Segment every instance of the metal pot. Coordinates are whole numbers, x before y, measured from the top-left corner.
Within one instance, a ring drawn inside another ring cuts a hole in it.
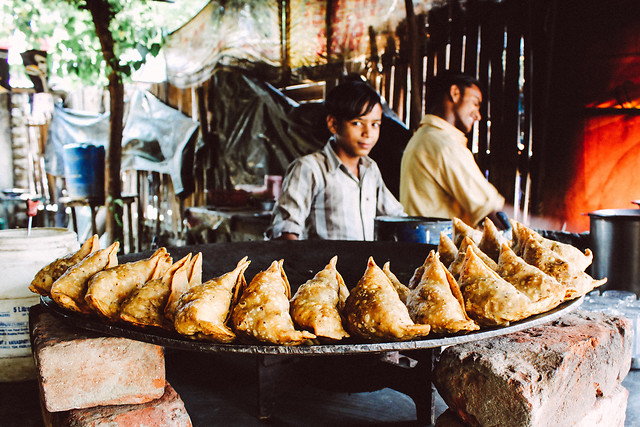
[[[376,240],[425,243],[429,244],[438,245],[440,233],[444,232],[447,236],[452,237],[453,223],[451,219],[416,216],[382,216],[375,219],[375,232]]]
[[[591,247],[594,254],[594,259],[591,271],[593,277],[597,279],[608,277],[605,288],[628,290],[640,295],[640,209],[605,209],[589,213],[590,219],[590,227]]]

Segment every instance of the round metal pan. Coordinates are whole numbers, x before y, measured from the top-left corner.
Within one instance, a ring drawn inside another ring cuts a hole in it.
[[[338,269],[349,288],[353,288],[364,272],[370,255],[381,266],[388,261],[392,270],[402,283],[408,283],[416,268],[422,265],[430,250],[438,248],[433,245],[410,242],[302,241],[273,241],[269,242],[242,242],[167,248],[175,261],[189,253],[203,252],[203,282],[233,269],[241,258],[248,256],[251,264],[244,274],[248,281],[258,272],[267,268],[273,260],[284,259],[284,268],[294,294],[297,288],[325,266],[334,255],[338,255]],[[62,309],[49,298],[41,297],[41,303],[53,313],[62,317],[75,326],[100,333],[133,339],[173,348],[205,352],[215,352],[280,355],[310,355],[355,354],[426,349],[463,343],[511,333],[549,322],[572,310],[582,303],[582,298],[564,302],[553,310],[513,323],[507,327],[487,328],[469,333],[445,336],[431,335],[426,339],[402,342],[364,343],[349,339],[336,344],[322,344],[307,346],[285,346],[258,344],[220,344],[189,339],[174,332],[153,328],[144,328],[126,324],[109,323],[95,316],[88,316]],[[152,251],[122,256],[118,262],[128,262],[149,256]]]
[[[155,328],[143,328],[132,325],[109,323],[97,318],[68,311],[60,307],[48,297],[41,297],[41,303],[53,313],[62,317],[72,325],[95,332],[142,341],[165,347],[199,352],[282,355],[329,355],[374,353],[390,351],[406,351],[442,347],[494,337],[519,331],[550,322],[573,310],[582,303],[583,297],[563,303],[554,309],[542,314],[536,315],[505,327],[497,327],[458,335],[440,336],[434,334],[432,338],[400,342],[366,343],[344,340],[337,344],[328,344],[292,346],[257,344],[222,344],[192,340],[176,333]]]

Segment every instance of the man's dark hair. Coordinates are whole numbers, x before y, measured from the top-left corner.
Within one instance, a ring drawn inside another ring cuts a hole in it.
[[[356,80],[349,80],[336,86],[330,90],[325,99],[326,114],[331,115],[341,122],[351,120],[357,117],[368,114],[376,105],[382,103],[379,94],[367,82]]]
[[[426,94],[429,107],[428,110],[430,111],[437,107],[449,94],[451,86],[458,86],[458,87],[464,96],[465,89],[473,85],[477,86],[482,92],[482,84],[475,78],[466,74],[454,72],[448,70],[438,74],[426,82]]]

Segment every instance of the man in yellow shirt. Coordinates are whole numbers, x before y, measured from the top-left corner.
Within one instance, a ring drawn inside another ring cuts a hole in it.
[[[505,201],[494,186],[487,181],[475,162],[472,152],[467,147],[467,139],[465,135],[471,131],[475,122],[481,119],[479,109],[483,99],[479,82],[474,78],[461,74],[453,74],[446,72],[438,75],[432,81],[433,108],[422,119],[419,127],[410,140],[403,154],[401,165],[400,186],[400,201],[409,215],[446,218],[458,217],[471,226],[476,226],[487,216],[500,228],[507,228],[509,224],[504,224],[497,216],[498,211],[503,209]]]

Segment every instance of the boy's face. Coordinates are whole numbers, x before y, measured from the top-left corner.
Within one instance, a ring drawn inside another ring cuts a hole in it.
[[[379,137],[382,115],[382,108],[378,102],[368,114],[345,121],[338,121],[334,116],[327,116],[327,122],[329,129],[334,135],[337,145],[336,150],[339,157],[342,155],[352,158],[366,156],[375,145]]]

